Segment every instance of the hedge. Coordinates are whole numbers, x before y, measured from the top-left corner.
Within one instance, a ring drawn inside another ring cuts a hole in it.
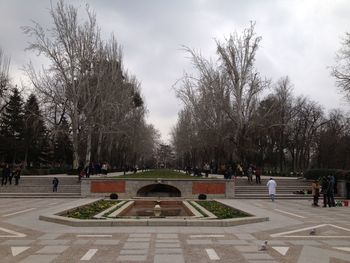
[[[320,179],[325,176],[332,175],[334,175],[335,176],[337,180],[345,180],[350,181],[350,170],[332,169],[309,169],[311,170],[307,170],[304,174],[304,178],[311,180]]]

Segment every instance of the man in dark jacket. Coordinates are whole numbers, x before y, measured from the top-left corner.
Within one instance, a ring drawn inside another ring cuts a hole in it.
[[[53,192],[57,192],[57,188],[58,188],[59,181],[57,177],[54,177],[53,182],[52,180],[53,188]]]
[[[323,200],[323,207],[326,207],[327,206],[328,194],[329,183],[326,177],[324,176],[322,179],[321,188],[322,186]]]

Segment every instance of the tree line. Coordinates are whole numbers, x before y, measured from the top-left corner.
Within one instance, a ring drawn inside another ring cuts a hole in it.
[[[262,77],[255,65],[255,58],[262,38],[255,33],[255,24],[251,23],[241,34],[235,33],[223,42],[216,41],[217,51],[217,57],[208,59],[193,49],[185,47],[185,51],[189,53],[195,74],[186,73],[174,86],[177,96],[183,103],[183,108],[178,115],[178,120],[172,131],[172,139],[176,154],[176,165],[180,167],[200,167],[205,163],[211,163],[212,167],[230,164],[256,165],[265,169],[282,173],[289,172],[300,172],[312,167],[350,169],[350,118],[339,110],[332,110],[327,115],[320,104],[304,96],[294,96],[293,91],[293,84],[288,76],[281,77],[277,82]],[[336,77],[339,86],[348,94],[350,85],[349,34],[342,49],[338,54],[338,65],[333,68],[332,75]]]
[[[3,162],[14,163],[24,162],[27,167],[53,166],[78,168],[91,162],[107,162],[113,167],[123,169],[128,166],[151,166],[157,161],[155,156],[159,142],[159,132],[145,120],[147,111],[142,95],[139,81],[124,66],[122,49],[113,34],[107,41],[102,39],[95,13],[87,6],[83,16],[79,15],[78,8],[67,4],[62,0],[50,9],[52,26],[45,28],[36,22],[22,28],[30,41],[27,49],[45,58],[49,63],[38,71],[31,62],[24,66],[24,71],[35,91],[24,101],[23,91],[12,85],[8,72],[10,61],[0,48],[0,111],[1,141],[0,158]]]

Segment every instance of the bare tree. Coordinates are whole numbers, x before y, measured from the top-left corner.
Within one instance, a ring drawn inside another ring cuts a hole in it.
[[[336,58],[338,64],[334,67],[332,69],[332,74],[336,79],[337,86],[341,88],[344,92],[348,99],[350,100],[350,33],[346,33],[344,38],[343,40],[342,47],[338,52]]]
[[[9,72],[10,58],[6,56],[1,47],[0,48],[0,114],[6,106],[6,97],[9,86],[9,81],[10,83],[9,76]]]

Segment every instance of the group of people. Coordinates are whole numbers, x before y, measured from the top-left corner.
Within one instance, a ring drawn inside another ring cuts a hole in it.
[[[79,181],[84,177],[88,178],[91,176],[89,175],[100,174],[107,175],[108,173],[108,166],[107,162],[102,163],[102,165],[98,162],[95,163],[91,162],[89,164],[84,167],[83,164],[80,165],[78,169],[78,175]]]
[[[333,207],[336,205],[335,202],[334,196],[336,188],[335,176],[331,175],[326,176],[328,177],[324,176],[321,180],[321,186],[319,180],[314,180],[311,185],[312,189],[313,201],[313,206],[319,206],[318,202],[321,194],[323,195],[323,207],[327,207],[327,204],[329,207]]]
[[[228,165],[222,164],[218,170],[217,168],[217,172],[224,175],[224,179],[230,180],[236,176],[247,176],[248,180],[248,181],[251,185],[253,182],[253,176],[255,176],[255,180],[256,184],[261,184],[261,172],[259,168],[251,164],[243,169],[243,165],[239,164],[235,165],[227,164]],[[184,169],[186,173],[186,174],[190,175],[193,174],[193,176],[203,176],[203,172],[205,177],[209,177],[209,173],[215,173],[215,168],[214,171],[210,164],[205,162],[201,170],[198,166],[193,167],[192,169],[189,165]]]
[[[21,167],[19,166],[20,165],[11,167],[8,163],[2,165],[2,174],[1,172],[2,177],[1,184],[2,186],[7,185],[8,182],[10,186],[11,184],[12,186],[13,177],[15,180],[15,185],[18,185],[21,173]]]

